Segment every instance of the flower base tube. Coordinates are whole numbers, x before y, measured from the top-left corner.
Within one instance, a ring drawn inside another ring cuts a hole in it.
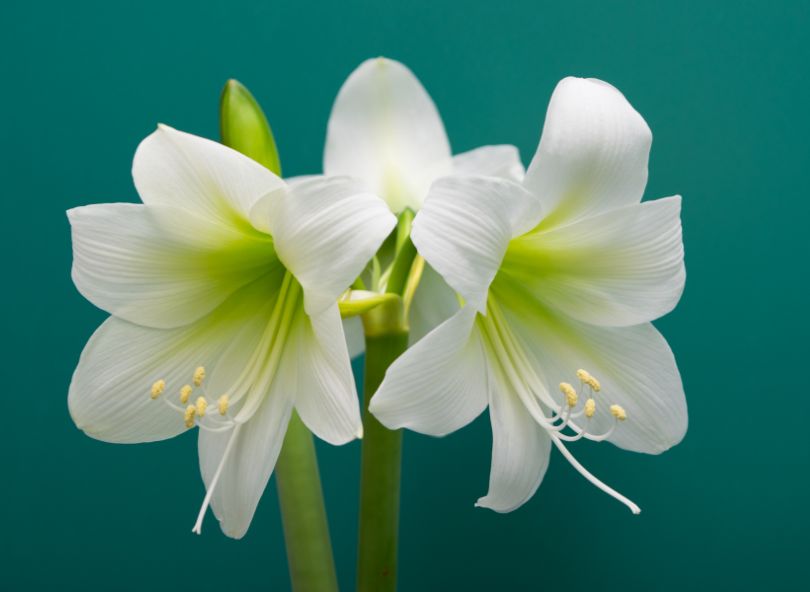
[[[337,591],[338,587],[323,498],[313,437],[295,412],[290,421],[275,471],[277,487],[282,518],[292,590],[296,592],[315,591],[324,592]]]
[[[383,592],[396,590],[397,566],[397,546],[399,514],[402,438],[401,430],[390,431],[367,411],[370,400],[382,381],[388,366],[407,349],[408,341],[408,330],[397,320],[398,314],[388,314],[387,306],[382,305],[364,317],[366,333],[366,346],[364,392],[364,436],[362,442],[361,483],[359,527],[359,547],[357,581],[357,591],[362,592]],[[391,303],[401,309],[401,300]]]

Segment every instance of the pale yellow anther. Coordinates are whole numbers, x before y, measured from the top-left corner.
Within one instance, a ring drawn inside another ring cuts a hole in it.
[[[189,428],[193,427],[196,413],[196,405],[188,405],[185,410],[184,417],[185,427]]]
[[[180,391],[180,403],[185,404],[188,402],[193,390],[190,385],[184,385]]]
[[[208,406],[207,400],[202,396],[197,398],[195,405],[196,413],[199,417],[204,417]]]
[[[200,366],[195,369],[193,376],[193,382],[195,386],[201,386],[204,379],[205,379],[206,373],[204,366]]]
[[[610,406],[609,410],[613,417],[620,421],[626,420],[627,416],[626,412],[623,407],[617,404],[615,404]]]
[[[592,398],[588,398],[584,406],[584,413],[587,418],[591,418],[594,416],[596,409],[596,401]]]
[[[166,386],[165,380],[160,379],[152,384],[151,391],[150,395],[153,400],[158,398],[164,391]]]
[[[576,373],[580,381],[584,384],[586,384],[591,387],[594,392],[599,392],[601,389],[601,385],[599,381],[594,377],[590,373],[583,369],[579,369]]]
[[[229,405],[229,395],[225,394],[220,396],[217,403],[218,405],[218,410],[220,414],[224,416],[227,413]]]
[[[576,406],[578,401],[578,395],[576,391],[572,385],[564,382],[559,385],[560,390],[564,395],[566,399],[567,405],[572,408]]]

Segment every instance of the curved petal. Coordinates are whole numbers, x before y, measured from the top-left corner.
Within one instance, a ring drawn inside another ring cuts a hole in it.
[[[406,428],[429,435],[440,436],[450,433],[466,425],[481,413],[487,404],[485,361],[479,335],[474,328],[475,311],[467,306],[430,333],[408,350],[390,366],[382,383],[370,402],[369,409],[379,421],[391,429]]]
[[[364,180],[372,190],[383,198],[395,213],[408,207],[419,210],[431,180],[440,175],[449,173],[451,153],[445,130],[435,105],[413,73],[401,63],[383,58],[375,58],[362,63],[349,77],[340,90],[330,116],[324,156],[324,172],[328,175],[346,175]]]
[[[265,399],[250,420],[238,427],[238,431],[215,432],[199,430],[198,445],[201,473],[207,489],[211,488],[213,479],[221,465],[220,475],[211,494],[211,506],[224,534],[235,539],[242,538],[247,531],[276,463],[285,436],[293,405],[292,391],[282,372],[274,381]]]
[[[529,233],[514,240],[509,245],[499,275],[494,282],[517,282],[539,301],[581,321],[604,326],[629,326],[653,320],[672,310],[682,294],[685,278],[680,218],[680,196],[615,209],[568,225]]]
[[[72,275],[74,282],[81,293],[97,306],[122,319],[148,327],[169,328],[185,325],[206,315],[234,292],[280,264],[269,237],[241,232],[231,227],[213,223],[190,212],[171,207],[121,203],[86,206],[67,211],[71,225],[74,257]]]
[[[357,393],[337,304],[333,305],[310,318],[301,311],[291,331],[289,346],[286,350],[283,362],[296,377],[295,394],[295,407],[303,421],[314,434],[333,445],[339,445],[362,436],[362,424]]]
[[[409,313],[409,343],[414,344],[431,331],[458,311],[460,306],[455,293],[432,267],[426,263],[419,284],[414,294]]]
[[[525,175],[525,169],[521,161],[519,151],[515,146],[507,145],[492,145],[477,148],[457,155],[453,157],[453,174],[462,175],[475,175],[500,177],[518,182],[522,181]]]
[[[274,303],[271,280],[265,279],[244,288],[211,314],[188,326],[166,330],[147,328],[113,317],[107,320],[93,335],[83,351],[69,389],[68,404],[71,416],[78,427],[93,438],[115,443],[132,443],[154,441],[171,437],[185,430],[182,414],[163,403],[164,398],[179,404],[179,390],[183,385],[191,383],[195,368],[201,365],[207,367],[211,376],[208,386],[216,392],[231,382],[243,367],[218,363],[232,348],[241,348],[246,355],[229,358],[235,360],[246,360],[258,342]],[[166,390],[158,400],[150,400],[150,386],[160,379],[165,380]]]
[[[349,355],[352,360],[357,357],[363,354],[365,350],[365,341],[364,330],[361,318],[358,316],[347,318],[342,320],[344,334]]]
[[[446,282],[466,299],[470,305],[483,312],[488,288],[498,269],[516,225],[519,225],[525,211],[535,206],[536,200],[516,183],[492,177],[456,176],[441,178],[433,184],[423,207],[414,219],[411,237],[420,254],[442,275]]]
[[[656,454],[668,449],[682,440],[688,426],[687,407],[680,376],[674,357],[666,341],[650,323],[630,327],[608,328],[585,324],[535,304],[528,303],[517,293],[510,294],[494,289],[493,296],[503,307],[505,317],[540,375],[552,383],[547,386],[549,393],[558,393],[556,385],[561,382],[576,382],[576,369],[584,368],[601,382],[601,391],[596,394],[596,414],[586,425],[588,432],[595,434],[605,433],[615,424],[608,407],[615,403],[625,408],[628,418],[617,426],[609,440],[621,448],[641,452]]]
[[[546,217],[541,224],[548,227],[599,212],[640,202],[646,183],[648,159],[652,136],[646,122],[617,89],[601,80],[568,77],[562,80],[555,89],[549,105],[539,147],[527,171],[524,186],[541,199]]]
[[[314,177],[298,183],[288,190],[275,192],[260,201],[252,211],[251,217],[257,227],[269,231],[273,237],[278,256],[304,288],[306,312],[314,315],[336,302],[338,298],[357,277],[396,224],[396,220],[383,201],[374,195],[360,192],[355,182],[345,178]]]
[[[251,208],[259,198],[284,186],[284,182],[272,172],[248,157],[219,143],[186,133],[162,125],[139,145],[134,158],[132,173],[138,193],[145,204],[174,206],[229,225],[245,226]]]
[[[488,508],[498,512],[509,512],[521,506],[533,496],[544,477],[550,458],[551,441],[546,431],[537,424],[526,410],[519,398],[499,375],[497,368],[491,365],[489,375],[490,381],[489,405],[493,439],[492,458],[488,494],[477,501],[476,506]]]

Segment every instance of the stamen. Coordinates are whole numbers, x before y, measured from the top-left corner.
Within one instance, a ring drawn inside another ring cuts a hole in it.
[[[187,384],[183,386],[180,390],[180,400],[181,404],[187,404],[191,395],[193,390],[191,386]]]
[[[166,385],[165,380],[160,379],[152,384],[150,396],[152,400],[156,399],[164,392]]]
[[[229,397],[226,393],[218,399],[218,409],[219,413],[223,416],[227,413],[229,405]]]
[[[594,392],[599,392],[601,389],[601,385],[599,381],[587,371],[583,369],[579,369],[576,373],[578,378],[582,383],[587,385],[591,387]]]
[[[564,395],[566,399],[567,404],[569,408],[573,408],[577,405],[578,399],[578,395],[576,391],[571,384],[563,382],[559,386],[560,390]]]
[[[187,428],[191,428],[194,426],[194,422],[196,413],[196,407],[193,405],[188,405],[184,413],[184,423]]]
[[[197,398],[195,405],[195,409],[196,413],[200,418],[204,417],[208,406],[207,400],[202,396]]]
[[[611,405],[609,409],[611,414],[619,421],[623,421],[627,419],[627,414],[623,407],[617,404],[613,404],[615,405]]]
[[[587,418],[592,418],[595,414],[596,408],[596,404],[594,398],[589,398],[586,402],[584,408],[584,413]]]
[[[201,529],[204,516],[223,469],[228,456],[241,426],[237,425],[233,430],[233,432],[227,444],[222,457],[209,486],[208,486],[205,497],[198,515],[197,520],[191,531],[197,534],[201,534]]]
[[[194,385],[198,387],[202,385],[204,379],[206,374],[204,366],[200,366],[195,369],[193,376],[193,381]]]

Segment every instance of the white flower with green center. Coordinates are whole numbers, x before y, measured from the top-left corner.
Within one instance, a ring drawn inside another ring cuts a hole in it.
[[[472,174],[497,176],[520,181],[525,174],[517,149],[507,145],[485,146],[453,157],[443,123],[434,103],[420,82],[404,64],[384,58],[374,58],[364,62],[348,77],[338,94],[329,119],[324,158],[324,174],[329,175],[347,175],[360,181],[372,192],[384,199],[396,215],[406,210],[418,212],[432,182],[442,176],[450,174]],[[454,313],[459,308],[453,292],[430,266],[426,265],[413,298],[409,317],[412,343]],[[389,263],[385,249],[380,254],[381,273],[366,278],[369,289],[374,292],[385,292]],[[362,350],[362,334],[359,324],[350,320],[346,324],[353,337],[350,341],[353,352]]]
[[[601,81],[567,78],[558,85],[551,100],[540,144],[522,185],[494,178],[450,177],[436,181],[413,224],[412,239],[421,254],[465,300],[466,306],[400,357],[390,368],[369,408],[384,425],[440,436],[463,427],[488,407],[494,436],[489,491],[477,504],[503,513],[519,507],[533,495],[545,474],[552,445],[587,479],[638,513],[638,506],[588,473],[566,446],[574,440],[609,440],[623,449],[658,454],[682,440],[687,426],[687,411],[680,376],[669,346],[650,321],[670,311],[680,298],[685,280],[680,220],[680,196],[640,203],[646,181],[651,134],[647,124],[617,89]]]
[[[69,210],[73,234],[75,284],[86,298],[112,315],[94,334],[84,350],[70,386],[69,409],[76,424],[90,436],[107,442],[132,443],[161,440],[199,426],[199,458],[207,493],[194,530],[198,533],[209,502],[226,535],[238,538],[245,534],[275,464],[293,408],[316,436],[339,445],[362,435],[359,407],[336,300],[359,273],[397,222],[383,201],[346,179],[314,177],[288,184],[246,156],[217,143],[162,126],[142,142],[135,155],[132,174],[143,204],[100,204]]]

